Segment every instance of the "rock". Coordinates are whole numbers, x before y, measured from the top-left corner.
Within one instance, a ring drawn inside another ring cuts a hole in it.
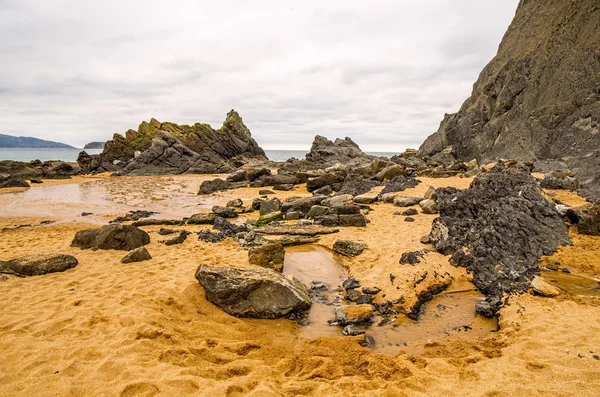
[[[5,188],[24,187],[30,187],[30,186],[24,179],[16,177],[9,177],[3,180],[0,180],[0,188]]]
[[[355,302],[356,302],[361,295],[362,295],[358,289],[349,289],[351,290],[347,290],[345,297],[348,301]]]
[[[402,212],[401,215],[404,216],[411,216],[418,215],[418,211],[416,209],[412,208],[408,208],[408,209]]]
[[[212,243],[217,243],[221,242],[230,236],[222,232],[212,232],[209,230],[202,230],[198,233],[198,237],[199,241],[207,242]]]
[[[425,141],[419,151],[420,155],[431,155],[448,146],[452,146],[458,158],[465,161],[475,158],[481,162],[500,157],[524,161],[537,159],[541,162],[561,162],[573,171],[582,184],[581,191],[589,197],[598,199],[600,191],[600,139],[598,139],[600,106],[597,91],[597,63],[593,46],[579,46],[574,49],[571,43],[600,42],[600,32],[593,27],[597,21],[596,2],[592,0],[579,1],[573,4],[557,0],[545,1],[520,1],[513,20],[498,49],[498,54],[481,72],[470,96],[455,115],[446,115],[438,131]],[[567,59],[549,68],[548,61]],[[536,45],[526,37],[545,45]]]
[[[310,236],[289,235],[291,236],[286,236],[276,239],[267,239],[261,236],[260,237],[260,241],[264,241],[266,243],[277,243],[283,245],[284,247],[289,246],[303,245],[310,244],[317,242],[319,239],[318,237]]]
[[[404,220],[406,222],[414,222],[415,220],[414,218],[410,217],[405,217]]]
[[[360,281],[354,278],[349,278],[344,281],[342,285],[345,290],[355,289],[360,287]]]
[[[275,212],[268,213],[260,216],[256,223],[256,226],[261,226],[266,225],[272,222],[277,221],[283,220],[284,216],[283,212],[277,211]]]
[[[261,187],[270,186],[296,184],[298,181],[294,175],[284,174],[278,174],[274,175],[266,175],[262,176],[253,182],[250,186],[257,187]]]
[[[426,199],[420,202],[419,203],[419,207],[420,206],[423,213],[426,214],[437,214],[438,212],[438,206],[436,202],[434,200],[430,199]]]
[[[281,272],[284,264],[285,252],[283,245],[277,243],[273,243],[249,249],[248,255],[250,264],[272,269]]]
[[[228,218],[234,218],[238,217],[238,216],[237,212],[233,209],[228,207],[218,206],[214,206],[212,207],[212,211],[217,217]]]
[[[473,283],[485,294],[499,296],[504,293],[525,292],[538,269],[538,259],[542,256],[554,253],[558,245],[570,244],[567,226],[551,204],[540,195],[537,185],[527,168],[517,164],[509,167],[499,164],[486,172],[481,174],[474,179],[469,189],[461,191],[444,188],[437,189],[437,200],[441,217],[434,219],[430,236],[433,245],[439,252],[452,255],[451,263],[458,266],[463,266],[474,273]]]
[[[135,249],[131,251],[119,261],[124,264],[144,261],[152,259],[152,257],[144,246]]]
[[[373,300],[373,296],[366,294],[361,294],[356,301],[357,304],[371,304]]]
[[[334,322],[340,325],[344,325],[365,323],[370,322],[371,318],[373,315],[373,306],[369,304],[363,304],[361,305],[341,306],[335,307],[334,312]]]
[[[328,227],[333,227],[337,226],[344,227],[366,227],[367,222],[366,217],[361,213],[356,214],[327,214],[323,216],[314,219],[322,225]],[[361,208],[358,208],[359,213]]]
[[[218,178],[216,179],[202,182],[199,190],[198,195],[206,195],[221,191],[231,190],[247,186],[244,182],[235,183],[227,181]]]
[[[378,200],[378,193],[365,193],[354,198],[354,202],[360,204],[370,204]]]
[[[227,236],[234,236],[240,233],[248,231],[245,225],[237,225],[232,223],[221,217],[216,217],[214,223],[213,228],[218,231],[223,233]]]
[[[331,186],[323,186],[323,187],[318,189],[314,191],[313,192],[314,195],[329,196],[334,192]]]
[[[433,186],[429,186],[424,195],[425,200],[426,199],[435,200],[436,196],[436,190]]]
[[[399,175],[386,182],[383,189],[381,192],[382,195],[389,193],[405,191],[408,188],[412,188],[417,186],[421,182],[413,177],[410,177]]]
[[[264,200],[260,202],[260,213],[261,215],[265,215],[270,213],[277,212],[280,210],[281,204],[280,200],[276,198],[275,198],[268,200]]]
[[[366,332],[362,329],[353,324],[352,324],[345,326],[342,332],[344,336],[355,336],[360,335],[365,333]]]
[[[351,257],[360,255],[367,247],[367,245],[363,243],[349,240],[337,240],[333,246],[333,251],[339,254],[346,255]]]
[[[309,212],[312,207],[316,205],[320,205],[325,198],[324,196],[314,196],[310,197],[301,197],[303,198],[293,197],[285,200],[281,205],[281,211],[283,212],[296,211],[305,214]]]
[[[408,174],[406,168],[397,164],[395,164],[385,168],[377,173],[374,178],[379,181],[391,180],[395,177],[400,176],[404,176]]]
[[[393,202],[394,206],[403,207],[410,207],[419,204],[422,200],[423,202],[423,198],[419,197],[411,197],[397,196],[394,200]]]
[[[301,215],[301,213],[296,211],[290,211],[285,214],[285,219],[288,220],[296,220],[300,219]]]
[[[326,199],[322,200],[320,204],[324,206],[331,207],[340,205],[344,205],[345,203],[350,202],[353,200],[353,196],[349,194],[343,194]]]
[[[306,187],[309,192],[313,192],[314,191],[325,186],[332,186],[337,183],[342,183],[346,177],[345,173],[337,172],[335,173],[327,173],[322,175],[315,178],[309,179],[306,184]]]
[[[112,224],[100,228],[84,230],[77,232],[71,244],[72,247],[78,247],[82,249],[87,249],[91,248],[96,249],[113,250],[123,250],[130,251],[141,246],[149,244],[150,240],[148,233],[132,225]]]
[[[258,191],[259,195],[270,195],[275,194],[272,190],[264,189]]]
[[[177,225],[183,223],[183,221],[181,220],[157,219],[141,219],[143,220],[136,221],[131,224],[131,226],[139,227],[146,226],[170,225]]]
[[[580,234],[595,236],[600,236],[600,204],[591,204],[584,206],[567,209],[567,216],[571,223],[576,224]]]
[[[491,318],[495,316],[502,306],[502,302],[500,297],[495,296],[492,295],[485,298],[487,299],[481,301],[476,304],[476,313],[477,313],[485,317]]]
[[[363,286],[362,291],[364,294],[374,295],[378,294],[381,290],[379,288],[375,287],[364,287]]]
[[[419,251],[414,251],[412,252],[407,252],[403,253],[400,259],[399,263],[402,264],[407,264],[414,265],[421,262],[419,258],[423,258],[423,254]]]
[[[315,218],[323,215],[327,212],[329,208],[324,206],[319,205],[315,205],[310,208],[310,209],[306,214],[306,218]]]
[[[161,228],[160,229],[158,232],[158,234],[162,236],[176,234],[174,233],[178,233],[178,230],[173,229]]]
[[[539,295],[546,297],[555,297],[560,295],[560,290],[554,286],[548,283],[541,278],[537,276],[531,281],[531,287],[534,292]]]
[[[358,174],[353,173],[346,176],[342,185],[338,193],[340,195],[344,194],[348,194],[354,196],[362,195],[371,191],[375,187],[381,184],[377,181],[369,180],[364,178]]]
[[[243,207],[243,202],[240,198],[232,200],[228,202],[227,201],[226,207],[235,208],[239,208]]]
[[[212,213],[198,213],[200,214],[195,214],[190,217],[187,221],[187,223],[191,225],[198,224],[213,224],[215,220],[216,216],[216,214]]]
[[[131,211],[127,214],[123,216],[118,217],[111,221],[109,222],[112,223],[120,223],[130,221],[137,221],[144,218],[147,218],[158,213],[155,212],[139,210],[135,210],[137,211]]]
[[[579,187],[579,182],[576,178],[569,176],[562,178],[558,178],[550,176],[547,173],[544,178],[540,183],[540,187],[547,189],[557,189],[555,190],[561,189],[573,191],[577,190]]]
[[[292,184],[281,184],[277,185],[274,185],[273,190],[282,191],[291,191],[294,189],[294,185]]]
[[[425,235],[420,238],[420,243],[423,244],[429,244],[431,243],[431,239],[429,235]]]
[[[208,300],[220,307],[226,312],[237,317],[248,317],[270,319],[283,317],[295,312],[299,312],[307,309],[312,305],[305,286],[294,277],[283,275],[272,270],[260,268],[252,269],[240,269],[199,265],[196,274],[196,278],[205,290]]]
[[[89,216],[94,214],[90,212],[83,212],[82,211],[81,216],[84,217]]]
[[[280,226],[267,226],[260,228],[256,229],[255,232],[260,234],[275,235],[289,235],[310,236],[314,236],[320,234],[330,234],[339,232],[339,229],[330,227],[326,227],[319,225],[282,225]]]
[[[188,238],[186,237],[192,233],[184,230],[180,231],[176,232],[176,236],[173,237],[168,239],[159,241],[159,242],[164,244],[168,246],[182,244]]]
[[[357,144],[347,137],[344,139],[337,139],[333,142],[324,137],[317,135],[314,139],[310,151],[305,156],[307,161],[325,166],[331,166],[337,163],[348,165],[364,164],[370,162],[373,157],[367,155],[361,150]]]
[[[386,203],[393,203],[394,199],[397,197],[397,193],[387,193],[380,196],[380,200]]]
[[[76,258],[70,255],[58,254],[51,255],[36,255],[18,258],[6,261],[0,261],[0,273],[12,274],[20,276],[34,276],[43,275],[56,272],[63,272],[76,266],[77,266],[78,262]]]

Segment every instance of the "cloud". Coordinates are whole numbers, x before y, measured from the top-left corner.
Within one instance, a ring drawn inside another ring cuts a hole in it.
[[[4,55],[0,67],[0,117],[3,121],[1,133],[34,136],[81,146],[90,141],[107,140],[116,132],[121,133],[152,117],[165,121],[190,124],[199,121],[220,127],[228,110],[236,108],[261,146],[269,148],[307,149],[317,133],[331,138],[350,136],[366,150],[400,151],[409,146],[416,147],[437,128],[444,113],[456,111],[467,97],[481,69],[492,58],[517,6],[518,0],[502,2],[487,0],[446,0],[409,2],[343,0],[297,2],[289,0],[226,1],[218,2],[183,0],[175,4],[163,0],[83,2],[74,0],[18,1],[0,0],[0,52]]]

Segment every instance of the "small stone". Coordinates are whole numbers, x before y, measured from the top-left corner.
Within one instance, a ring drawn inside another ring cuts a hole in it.
[[[261,195],[271,195],[276,193],[271,190],[265,189],[261,189],[263,190],[259,190],[258,194]]]
[[[241,199],[237,198],[228,202],[226,205],[228,207],[234,208],[238,208],[243,207],[243,203]]]
[[[409,208],[407,209],[401,213],[401,215],[406,216],[411,216],[418,215],[418,211],[414,208]]]
[[[430,239],[429,235],[425,235],[420,238],[420,242],[423,244],[429,244],[431,243],[431,239]]]
[[[414,222],[415,220],[415,219],[411,217],[407,217],[403,220],[406,222]]]
[[[555,297],[560,295],[560,291],[557,287],[553,286],[542,279],[536,276],[531,283],[531,287],[536,294],[546,297]]]
[[[600,356],[596,355],[591,356],[596,360],[600,360]]]
[[[429,186],[427,190],[424,195],[424,198],[434,200],[436,196],[436,190],[433,186]]]
[[[213,206],[212,208],[212,212],[218,216],[225,218],[236,218],[238,215],[236,211],[231,208],[227,207],[219,206]]]
[[[566,268],[562,268],[562,272],[569,274],[571,273],[570,269],[569,269],[565,267]]]
[[[399,211],[396,211],[392,214],[395,216],[399,216],[403,215],[403,213]]]
[[[560,263],[558,262],[553,262],[555,263],[547,264],[546,267],[547,269],[555,271],[559,269],[560,265]]]
[[[422,253],[418,251],[414,251],[412,252],[407,252],[403,253],[400,259],[399,263],[402,264],[407,264],[414,265],[420,262],[419,258],[424,257]]]
[[[273,190],[282,191],[291,191],[294,189],[294,185],[292,184],[278,184],[280,185],[275,185],[273,188]]]
[[[355,289],[360,287],[360,281],[354,278],[349,278],[344,281],[342,285],[345,290]]]
[[[138,248],[131,251],[121,259],[121,263],[125,264],[144,261],[152,259],[151,255],[150,255],[144,245]]]
[[[300,213],[296,211],[290,211],[285,214],[285,219],[288,220],[296,220],[300,219]]]
[[[419,203],[421,209],[424,214],[437,214],[438,212],[438,206],[436,202],[431,199],[427,199],[420,202]]]
[[[373,300],[373,296],[371,295],[365,294],[361,294],[356,301],[357,304],[371,304]]]
[[[359,298],[361,295],[360,291],[357,289],[350,289],[352,290],[348,290],[344,298],[352,302],[356,302]]]
[[[82,211],[81,216],[84,217],[89,216],[94,214],[90,212],[83,212]]]
[[[358,204],[370,204],[376,201],[378,197],[378,193],[374,193],[371,192],[359,195],[354,198],[354,202]]]
[[[367,245],[363,243],[350,240],[337,240],[333,246],[333,251],[339,254],[346,255],[351,257],[360,255],[367,247]]]
[[[381,290],[380,288],[376,287],[364,287],[363,286],[362,291],[364,294],[374,295],[380,292]]]
[[[342,332],[344,336],[355,336],[360,335],[365,333],[366,332],[362,329],[352,324],[345,326]]]
[[[417,197],[412,197],[396,196],[393,202],[394,206],[403,207],[410,207],[419,204],[422,200],[423,202],[423,198]]]

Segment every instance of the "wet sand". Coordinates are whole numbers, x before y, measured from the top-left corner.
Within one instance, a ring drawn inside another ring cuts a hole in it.
[[[182,246],[167,246],[158,243],[157,227],[147,227],[152,242],[147,246],[153,260],[125,265],[118,262],[125,252],[80,250],[69,247],[74,233],[135,209],[157,210],[157,218],[188,216],[238,197],[250,200],[258,195],[258,189],[246,188],[206,197],[196,195],[200,182],[213,176],[73,179],[35,186],[23,193],[13,190],[0,192],[0,227],[54,220],[56,224],[0,232],[0,260],[36,253],[67,253],[79,258],[79,266],[63,273],[27,278],[1,277],[0,292],[4,301],[0,316],[0,396],[253,396],[334,395],[406,396],[421,395],[475,396],[600,395],[600,356],[600,305],[597,298],[566,292],[555,299],[526,295],[512,297],[498,319],[498,331],[465,337],[465,332],[415,342],[416,350],[381,352],[358,345],[362,337],[306,337],[298,323],[288,320],[254,320],[233,318],[207,301],[193,274],[199,264],[248,266],[247,252],[230,239],[219,244],[201,243],[192,234]],[[367,228],[343,228],[338,234],[323,236],[318,243],[329,249],[338,238],[362,240],[370,247],[357,258],[339,258],[350,275],[382,290],[378,296],[404,301],[400,306],[411,308],[419,293],[435,285],[447,285],[447,292],[470,286],[467,272],[449,265],[446,256],[431,252],[416,266],[398,264],[401,253],[426,248],[418,239],[428,233],[434,215],[418,214],[413,223],[403,222],[404,217],[391,215],[399,209],[389,204],[373,204]],[[561,247],[556,255],[541,260],[541,264],[559,261],[576,275],[600,278],[600,237],[579,236],[572,230],[573,246]],[[407,196],[422,195],[429,185],[467,187],[469,178],[423,179],[423,184],[400,194]],[[310,194],[301,187],[293,192],[277,192],[278,198]],[[560,200],[578,202],[578,197],[562,192]],[[185,230],[198,231],[208,226],[186,226]],[[61,187],[50,196],[42,189]],[[87,218],[78,215],[84,211],[98,214]]]

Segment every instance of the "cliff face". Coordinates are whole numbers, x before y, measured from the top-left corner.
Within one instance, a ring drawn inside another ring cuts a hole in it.
[[[228,115],[221,129],[214,130],[208,124],[180,125],[168,122],[162,123],[154,119],[149,122],[142,122],[137,130],[128,130],[124,136],[115,133],[112,140],[107,141],[101,154],[90,156],[83,151],[77,160],[84,172],[119,171],[123,174],[134,175],[147,175],[197,173],[211,173],[230,172],[250,160],[267,161],[266,155],[253,138],[238,113],[232,110]]]
[[[600,147],[600,3],[596,0],[522,0],[518,6],[515,16],[499,47],[498,54],[483,70],[473,88],[471,97],[466,100],[457,114],[446,116],[438,131],[427,139],[420,148],[420,153],[427,156],[436,153],[451,145],[458,158],[465,160],[493,160],[499,157],[531,161],[562,160],[549,167],[568,166],[579,176],[588,194],[599,193]]]

